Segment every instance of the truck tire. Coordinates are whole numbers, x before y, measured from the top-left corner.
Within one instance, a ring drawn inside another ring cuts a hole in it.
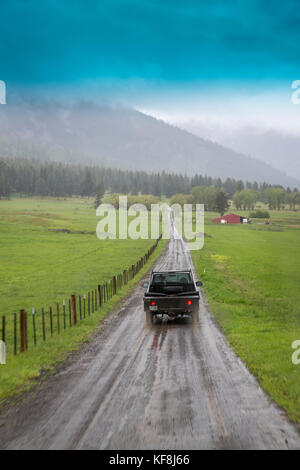
[[[193,313],[192,311],[192,324],[194,325],[198,325],[199,323],[199,313],[198,311],[194,311]]]
[[[151,326],[153,323],[153,313],[148,310],[146,312],[146,324],[147,326]]]

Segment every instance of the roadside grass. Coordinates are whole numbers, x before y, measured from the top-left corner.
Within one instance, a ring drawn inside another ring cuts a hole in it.
[[[250,225],[212,224],[211,219],[217,215],[210,213],[206,214],[205,232],[207,236],[203,250],[191,252],[198,275],[203,282],[203,287],[212,312],[221,326],[234,350],[258,379],[262,387],[278,404],[284,408],[293,421],[300,422],[300,365],[293,365],[291,358],[294,351],[291,347],[292,342],[300,339],[300,236],[299,231],[300,213],[286,211],[271,211],[271,225],[256,225],[255,221]],[[237,211],[243,215],[248,215],[248,211]]]
[[[36,384],[37,379],[41,380],[55,370],[57,365],[67,358],[69,354],[79,349],[82,344],[89,342],[93,334],[100,325],[106,314],[110,311],[137,285],[139,281],[147,272],[153,263],[164,249],[165,245],[164,241],[161,241],[146,265],[141,270],[135,278],[129,282],[127,286],[123,287],[111,300],[106,303],[99,309],[74,326],[63,331],[60,335],[56,335],[37,345],[31,347],[24,353],[14,356],[11,354],[7,356],[6,365],[0,366],[0,408],[10,399],[29,389]],[[143,310],[140,315],[144,315]]]
[[[39,309],[43,306],[47,307],[68,298],[72,293],[82,294],[102,283],[137,261],[153,245],[153,240],[118,240],[99,240],[96,235],[96,226],[100,219],[96,215],[92,199],[82,198],[57,199],[51,198],[40,199],[16,198],[9,201],[0,201],[0,234],[1,238],[0,251],[0,315],[7,315],[22,309],[30,311],[32,307]],[[56,230],[69,229],[72,233],[56,232]]]
[[[0,201],[0,232],[1,236],[0,255],[0,315],[7,315],[7,335],[12,336],[12,313],[22,308],[30,313],[33,306],[39,314],[42,306],[47,307],[70,297],[71,293],[83,294],[101,284],[135,263],[153,244],[154,240],[99,240],[95,235],[96,226],[99,220],[96,216],[92,201],[85,198],[56,199],[52,198],[39,199],[35,198],[14,199],[7,201]],[[35,347],[30,337],[28,351],[14,357],[12,353],[12,342],[7,344],[7,364],[0,366],[0,405],[13,395],[17,394],[34,384],[33,379],[39,377],[42,371],[50,371],[72,351],[78,348],[82,342],[87,340],[101,322],[106,313],[130,290],[147,271],[166,245],[165,240],[161,240],[149,261],[134,279],[121,289],[118,294],[96,311],[73,327],[62,330],[60,335],[55,334],[52,338],[48,337],[46,342],[39,342]],[[71,233],[56,232],[55,229],[68,229]]]

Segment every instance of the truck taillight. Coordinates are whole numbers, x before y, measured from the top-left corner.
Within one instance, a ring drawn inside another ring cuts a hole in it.
[[[153,300],[151,303],[152,306],[155,306],[156,304],[155,300],[154,302]]]
[[[187,301],[188,305],[192,305],[192,301],[190,300]]]

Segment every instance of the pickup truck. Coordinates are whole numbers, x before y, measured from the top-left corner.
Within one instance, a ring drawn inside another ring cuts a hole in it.
[[[146,314],[146,324],[151,325],[156,315],[167,315],[171,318],[189,316],[194,324],[198,322],[199,298],[199,292],[196,287],[202,286],[202,281],[195,281],[191,270],[177,270],[175,271],[152,271],[150,281],[143,284],[146,291],[144,295],[144,310]]]

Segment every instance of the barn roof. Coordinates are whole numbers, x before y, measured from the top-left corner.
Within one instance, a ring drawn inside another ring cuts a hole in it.
[[[246,218],[237,214],[230,213],[219,217],[213,220],[217,220],[220,219],[218,220],[225,219],[226,221],[226,218],[236,217],[241,218]]]
[[[248,219],[247,217],[241,216],[237,214],[230,213],[225,215],[224,215],[220,217],[213,219],[212,222],[217,222],[223,220],[230,222],[231,222],[238,219],[240,220],[244,219]]]

